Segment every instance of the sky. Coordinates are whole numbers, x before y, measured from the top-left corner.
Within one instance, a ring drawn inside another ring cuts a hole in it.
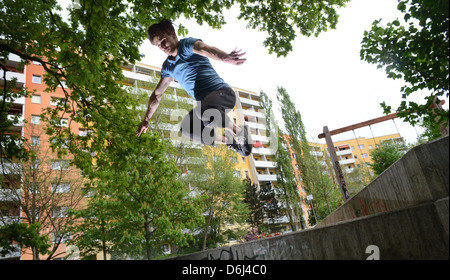
[[[386,77],[385,71],[360,59],[361,42],[365,30],[370,30],[373,20],[381,19],[384,24],[404,17],[396,8],[398,0],[351,0],[345,8],[338,9],[339,21],[336,29],[322,33],[317,37],[304,37],[299,34],[293,44],[293,50],[287,57],[277,58],[275,54],[269,55],[268,50],[262,45],[267,34],[251,29],[246,29],[246,21],[237,19],[238,11],[235,7],[225,12],[226,25],[219,30],[213,29],[206,25],[200,26],[194,20],[179,19],[174,21],[175,25],[181,23],[189,30],[187,36],[201,39],[208,44],[229,52],[237,48],[246,52],[247,61],[242,66],[235,66],[216,61],[211,61],[218,74],[231,86],[257,92],[263,91],[270,96],[275,104],[277,87],[281,86],[285,88],[301,114],[308,136],[312,141],[324,143],[323,139],[318,140],[317,135],[323,132],[323,127],[328,125],[329,131],[383,116],[383,110],[379,104],[384,101],[394,109],[402,102],[400,89],[405,83],[401,80],[393,80]],[[371,138],[399,132],[405,138],[407,143],[414,143],[423,130],[420,126],[413,127],[399,118],[352,131],[332,136],[334,142],[359,137]],[[141,47],[141,51],[145,56],[140,62],[160,67],[167,56],[147,41]],[[409,100],[422,103],[424,93],[412,94]],[[274,112],[278,122],[282,125],[282,118],[278,105]],[[448,108],[448,99],[443,107]]]

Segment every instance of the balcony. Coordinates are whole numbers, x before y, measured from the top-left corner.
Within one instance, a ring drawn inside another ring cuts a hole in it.
[[[16,98],[12,100],[12,102],[11,101],[11,99],[7,99],[7,102],[11,102],[11,103],[23,105],[25,104],[25,97],[18,97],[20,98]]]
[[[0,174],[22,174],[22,167],[20,163],[15,163],[7,162],[4,160],[3,159],[0,163]]]
[[[352,159],[345,159],[339,160],[340,165],[354,164],[356,163],[355,159],[351,158]]]
[[[19,114],[17,123],[14,124],[14,127],[23,127],[24,125],[24,116]],[[8,115],[8,119],[9,121],[13,121],[16,116],[17,115]]]
[[[252,142],[257,142],[268,143],[269,141],[268,137],[260,135],[253,135],[252,133],[251,138],[254,141]]]
[[[246,125],[250,128],[259,129],[266,130],[266,128],[265,124],[261,124],[253,122],[245,122]]]
[[[259,107],[260,105],[259,106],[259,101],[249,99],[240,97],[240,102],[243,104],[255,106]]]
[[[15,247],[15,251],[11,253],[7,254],[4,257],[0,256],[0,259],[6,260],[4,259],[10,259],[14,258],[15,259],[20,258],[22,254],[21,251],[21,247],[19,245],[15,244],[11,245],[14,247]]]
[[[271,155],[275,154],[275,150],[274,152],[272,149],[264,148],[253,148],[252,151],[253,154],[264,155]]]
[[[346,150],[336,151],[336,155],[339,156],[348,155],[352,155],[352,151],[349,149]]]
[[[179,125],[177,124],[174,125],[166,123],[162,123],[156,128],[162,130],[178,132],[179,130]]]
[[[258,174],[257,177],[258,181],[269,181],[274,182],[272,181],[277,181],[277,175],[263,174]]]
[[[165,94],[164,93],[163,98],[167,98],[167,99],[172,101],[184,103],[189,104],[193,104],[193,105],[197,102],[194,99],[186,97],[177,96],[170,94]]]
[[[17,199],[21,197],[22,189],[0,189],[0,201],[17,201]]]
[[[6,80],[9,81],[10,81],[15,78],[17,79],[16,82],[16,87],[19,88],[24,86],[25,82],[25,74],[23,73],[8,71],[6,73]],[[2,70],[0,70],[0,85],[4,85],[4,79],[3,81],[4,71]]]
[[[254,161],[256,169],[257,168],[274,168],[276,167],[276,163],[271,161]]]
[[[310,154],[316,157],[323,157],[323,152],[319,151],[310,151]]]
[[[158,82],[156,78],[149,75],[147,75],[130,71],[123,70],[122,72],[125,77],[133,82],[136,81],[140,81],[147,82],[149,81],[153,83],[157,83]]]
[[[263,113],[254,111],[252,110],[242,110],[243,115],[246,116],[262,118],[265,118],[265,115]],[[241,99],[242,101],[242,98]]]

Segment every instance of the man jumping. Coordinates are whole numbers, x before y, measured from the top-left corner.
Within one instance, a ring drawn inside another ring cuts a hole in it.
[[[181,134],[195,142],[212,146],[216,144],[226,144],[228,148],[233,150],[244,156],[251,155],[252,147],[249,132],[247,126],[238,126],[226,115],[226,111],[234,108],[236,101],[236,96],[233,90],[218,75],[208,59],[218,60],[235,65],[241,65],[247,60],[241,57],[246,54],[235,50],[228,54],[218,48],[207,45],[200,39],[190,38],[178,39],[171,21],[166,19],[152,25],[148,29],[148,37],[151,43],[161,49],[168,57],[163,64],[161,72],[161,78],[150,98],[147,112],[136,133],[137,137],[148,130],[150,119],[159,105],[163,94],[168,87],[171,81],[175,78],[189,95],[198,101],[198,105],[184,117],[181,123]],[[220,135],[215,132],[215,128],[224,128],[224,135]]]

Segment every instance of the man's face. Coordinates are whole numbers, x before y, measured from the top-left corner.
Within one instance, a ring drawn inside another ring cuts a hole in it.
[[[170,56],[176,56],[177,52],[178,44],[178,40],[174,32],[170,34],[155,35],[153,39],[152,44],[158,47],[165,53]]]

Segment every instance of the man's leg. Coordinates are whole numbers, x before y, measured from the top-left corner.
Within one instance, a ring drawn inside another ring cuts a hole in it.
[[[237,126],[226,114],[228,110],[234,109],[236,98],[234,91],[231,88],[225,87],[213,92],[206,96],[201,102],[202,113],[201,117],[203,121],[209,123],[209,127],[215,127],[224,128],[225,135],[222,136],[222,141],[220,141],[220,137],[216,135],[216,139],[218,143],[225,143],[229,147],[242,155],[247,156],[251,153],[252,149],[249,131],[245,126]]]
[[[207,137],[206,133],[204,133],[206,129],[205,128],[207,124],[198,116],[202,115],[198,112],[200,109],[197,105],[197,107],[190,111],[183,119],[181,123],[180,130],[181,134],[185,137],[191,140],[196,143],[207,145],[214,146],[214,141],[216,137],[214,134]],[[208,130],[208,132],[213,133],[212,131]],[[219,139],[222,140],[222,138]]]

